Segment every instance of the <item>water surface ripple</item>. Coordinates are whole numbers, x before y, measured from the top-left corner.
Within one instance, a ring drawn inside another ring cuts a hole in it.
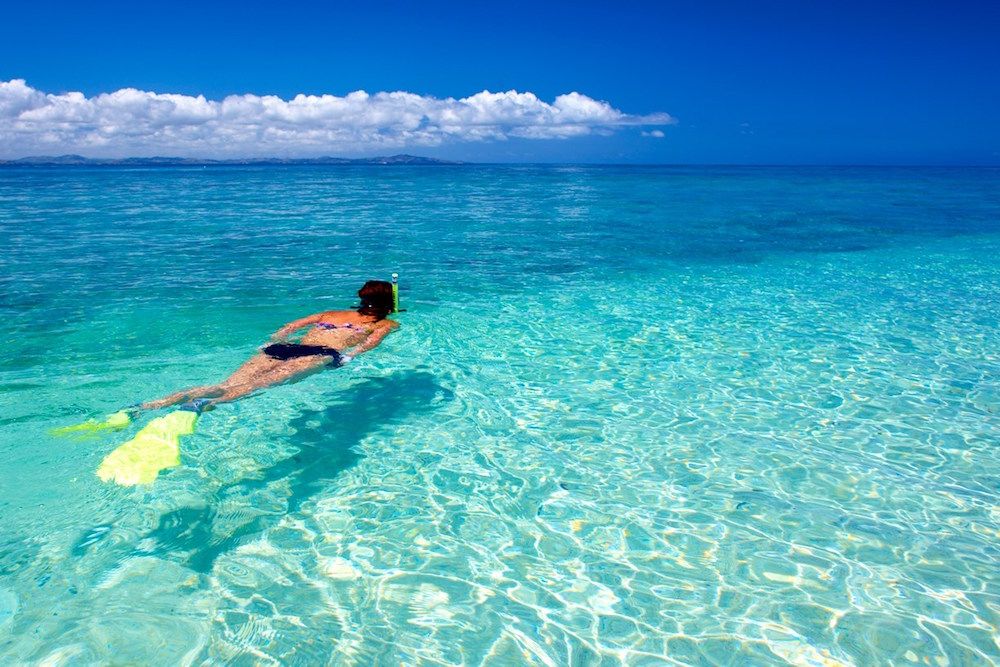
[[[0,169],[0,661],[6,664],[666,665],[1000,665],[1000,171],[985,169],[546,167],[412,168]],[[227,374],[285,321],[317,310],[348,306],[363,279],[402,274],[402,329],[357,363],[207,413],[184,446],[183,464],[146,488],[107,487],[93,475],[100,459],[137,429],[88,440],[54,439],[48,429]]]

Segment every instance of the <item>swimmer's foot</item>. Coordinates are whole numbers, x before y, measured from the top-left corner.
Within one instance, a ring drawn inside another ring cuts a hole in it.
[[[194,399],[179,406],[179,410],[196,413],[194,414],[199,415],[204,411],[212,409],[212,400],[207,398],[201,398],[197,399]]]

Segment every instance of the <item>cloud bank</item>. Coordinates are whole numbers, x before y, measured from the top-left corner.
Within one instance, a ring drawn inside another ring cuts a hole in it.
[[[88,97],[78,92],[52,94],[33,89],[21,78],[0,83],[0,157],[17,157],[33,154],[79,153],[94,157],[119,157],[155,154],[200,157],[298,156],[378,152],[413,147],[434,147],[445,143],[505,140],[509,138],[556,139],[611,132],[624,127],[662,126],[676,122],[669,114],[631,115],[576,91],[558,96],[549,104],[530,92],[481,92],[462,99],[430,97],[407,92],[353,92],[344,96],[299,94],[289,101],[276,96],[232,95],[219,101],[185,95],[151,92],[128,88]]]

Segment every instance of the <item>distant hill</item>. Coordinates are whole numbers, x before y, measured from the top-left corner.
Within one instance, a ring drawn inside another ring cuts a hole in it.
[[[71,154],[59,156],[34,156],[11,160],[0,160],[0,166],[67,166],[71,165],[92,166],[214,166],[237,165],[456,165],[465,163],[403,154],[388,156],[364,158],[319,157],[315,158],[277,158],[211,159],[171,157],[89,158]]]

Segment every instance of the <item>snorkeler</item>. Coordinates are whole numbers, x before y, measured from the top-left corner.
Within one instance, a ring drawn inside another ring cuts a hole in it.
[[[376,347],[399,324],[386,318],[394,309],[393,286],[390,282],[373,280],[365,283],[358,293],[361,303],[357,310],[331,311],[315,314],[290,322],[274,333],[270,342],[225,380],[217,384],[189,388],[160,399],[141,404],[140,409],[158,409],[179,403],[188,402],[200,411],[219,404],[236,400],[258,390],[300,379],[325,368],[343,366],[355,357]],[[299,342],[288,342],[286,337],[306,327],[312,327]]]
[[[234,401],[261,389],[298,380],[327,367],[339,367],[377,346],[399,324],[386,318],[397,309],[395,274],[392,283],[385,281],[367,281],[358,293],[361,303],[356,311],[326,311],[290,322],[274,333],[270,342],[221,383],[191,388],[117,412],[102,421],[92,420],[79,425],[56,429],[58,436],[127,428],[143,410],[155,410],[182,403],[178,410],[153,419],[132,438],[107,455],[98,468],[97,474],[102,480],[124,485],[147,484],[155,480],[161,470],[180,465],[180,437],[192,434],[200,413],[219,404]],[[289,335],[310,326],[299,342],[289,342]]]

